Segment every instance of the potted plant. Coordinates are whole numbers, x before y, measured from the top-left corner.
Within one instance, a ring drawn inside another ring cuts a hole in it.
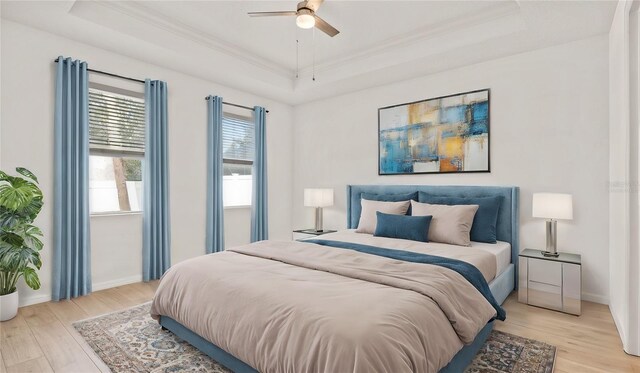
[[[17,314],[18,300],[17,282],[22,277],[30,288],[36,290],[40,288],[40,281],[35,269],[41,269],[40,251],[43,247],[41,230],[32,224],[43,206],[43,197],[38,185],[37,177],[31,172],[24,168],[16,168],[17,173],[25,177],[11,176],[0,170],[0,321],[9,320]]]

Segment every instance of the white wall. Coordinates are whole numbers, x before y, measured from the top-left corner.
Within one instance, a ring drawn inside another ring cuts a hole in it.
[[[608,239],[608,68],[606,35],[487,62],[298,106],[295,108],[293,218],[295,228],[313,227],[313,211],[303,207],[303,187],[333,187],[336,194],[334,207],[325,209],[325,228],[346,228],[346,208],[345,185],[350,184],[431,184],[510,185],[519,186],[521,191],[521,247],[543,247],[545,240],[543,220],[531,218],[531,198],[533,192],[566,192],[574,195],[574,221],[559,221],[559,250],[583,254],[583,294],[585,299],[607,303],[609,290]],[[491,173],[438,175],[377,176],[377,108],[385,106],[484,88],[491,88]]]
[[[178,72],[135,60],[2,19],[1,32],[1,110],[2,133],[0,147],[1,169],[9,171],[18,166],[27,167],[39,176],[45,197],[45,206],[36,223],[42,228],[45,235],[45,248],[42,253],[44,265],[40,273],[42,288],[38,291],[32,291],[22,284],[20,288],[22,304],[47,300],[50,296],[52,275],[51,267],[53,226],[53,164],[54,60],[59,54],[88,61],[90,67],[132,77],[167,80],[169,95],[170,202],[172,229],[172,262],[175,263],[204,253],[205,234],[206,158],[206,106],[204,98],[210,94],[221,95],[228,101],[250,106],[259,105],[268,108],[267,125],[269,172],[270,236],[277,239],[289,239],[291,235],[292,140],[292,107],[271,100],[242,92]],[[91,221],[92,237],[92,275],[95,288],[109,287],[116,284],[135,281],[141,278],[141,215],[92,217]],[[250,210],[246,209],[225,210],[227,246],[249,243]],[[216,68],[215,61],[211,61],[211,69]]]
[[[638,11],[640,1],[619,1],[609,35],[610,81],[609,87],[610,117],[610,206],[609,210],[610,252],[610,309],[621,337],[625,352],[636,355],[640,355],[640,306],[640,279],[638,271],[640,267],[640,208],[638,195],[639,183],[639,113],[638,102],[640,95],[640,83],[639,79],[640,65],[639,51],[640,35],[640,15]]]
[[[306,187],[333,187],[336,191],[336,206],[325,209],[325,227],[342,228],[346,226],[345,185],[358,183],[414,184],[518,185],[521,189],[521,247],[541,247],[544,243],[544,223],[531,217],[531,193],[539,191],[569,192],[575,196],[575,220],[559,224],[559,249],[583,254],[583,290],[585,299],[607,303],[609,295],[608,217],[609,213],[608,172],[609,137],[608,126],[608,39],[602,36],[504,58],[307,104],[295,108],[89,46],[2,19],[1,36],[2,47],[0,167],[6,171],[22,165],[33,170],[40,178],[48,201],[38,222],[45,234],[44,267],[41,273],[42,289],[36,293],[21,285],[22,304],[45,300],[50,296],[51,276],[53,170],[53,111],[54,65],[51,61],[59,54],[87,60],[92,67],[134,77],[161,79],[169,83],[171,203],[173,263],[204,253],[205,196],[206,108],[203,98],[209,94],[223,95],[227,101],[268,107],[268,146],[270,189],[270,234],[273,239],[290,239],[290,227],[307,228],[313,225],[313,210],[302,207],[302,190]],[[385,106],[481,88],[491,88],[491,174],[377,176],[377,108]],[[92,217],[93,279],[97,288],[134,281],[141,277],[141,215]],[[250,212],[246,209],[230,209],[225,211],[227,247],[248,242]]]

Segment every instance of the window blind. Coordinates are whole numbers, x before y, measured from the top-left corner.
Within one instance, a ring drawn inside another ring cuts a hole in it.
[[[225,115],[222,120],[222,125],[223,159],[231,163],[252,163],[254,159],[254,124],[251,119]]]
[[[107,152],[119,152],[144,154],[145,144],[145,107],[144,100],[138,98],[121,95],[94,89],[89,89],[89,136],[90,148]]]

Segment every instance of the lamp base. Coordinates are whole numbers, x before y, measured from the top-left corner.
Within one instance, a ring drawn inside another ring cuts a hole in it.
[[[546,250],[541,253],[547,257],[558,257],[559,255],[557,252],[557,221],[553,219],[546,220]]]
[[[323,208],[321,207],[316,207],[315,214],[315,232],[323,232]]]
[[[558,252],[542,251],[541,250],[542,255],[546,257],[558,257],[559,255],[559,253]]]

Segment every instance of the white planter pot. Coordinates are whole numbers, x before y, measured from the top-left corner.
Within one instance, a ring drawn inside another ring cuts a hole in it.
[[[19,300],[18,292],[17,290],[10,294],[0,296],[0,321],[6,321],[11,319],[15,317],[17,313]]]

